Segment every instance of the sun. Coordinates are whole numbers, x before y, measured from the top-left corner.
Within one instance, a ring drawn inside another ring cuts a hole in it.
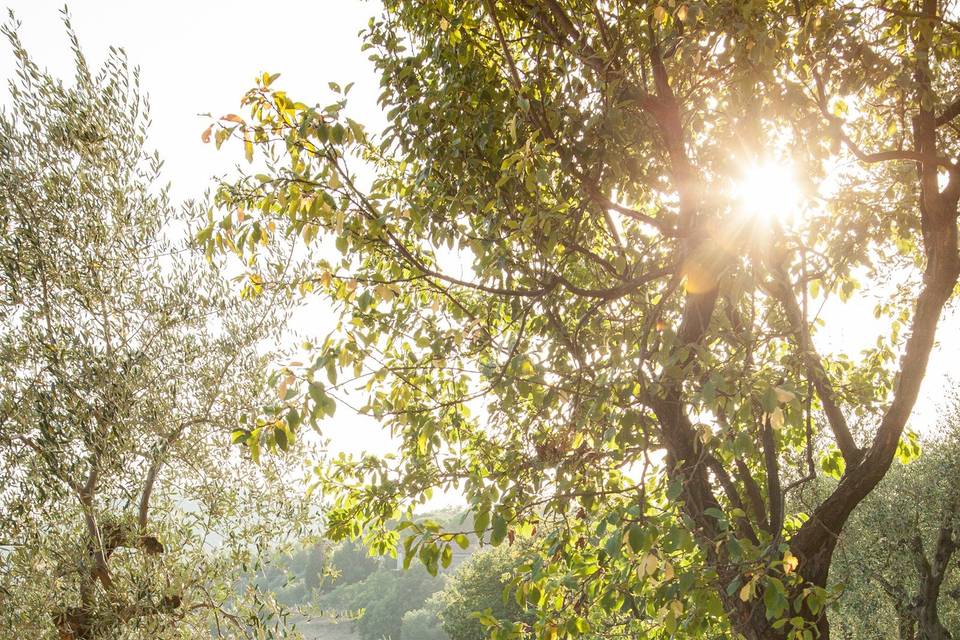
[[[741,213],[752,218],[766,219],[788,225],[795,217],[802,205],[802,195],[794,170],[790,165],[771,162],[752,166],[745,170],[740,180],[734,184],[733,194],[737,207]]]

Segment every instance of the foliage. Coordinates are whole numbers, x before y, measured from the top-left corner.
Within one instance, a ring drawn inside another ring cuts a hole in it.
[[[254,583],[260,591],[270,593],[282,604],[289,607],[298,607],[302,605],[310,605],[325,594],[344,586],[360,582],[385,565],[393,565],[382,558],[371,557],[360,543],[353,541],[346,541],[335,546],[324,540],[315,541],[307,539],[293,545],[281,547],[268,552],[269,562],[262,566],[255,576]]]
[[[229,449],[230,433],[240,416],[271,400],[257,343],[274,335],[285,314],[266,300],[244,302],[193,244],[175,239],[186,231],[187,216],[176,213],[159,184],[161,160],[145,148],[149,115],[136,70],[131,71],[122,52],[112,48],[101,71],[89,69],[67,20],[77,71],[69,84],[46,74],[23,50],[13,20],[3,28],[18,64],[10,89],[11,107],[0,116],[0,526],[0,628],[18,637],[74,639],[200,637],[215,629],[268,632],[267,616],[282,614],[270,597],[251,588],[235,595],[236,581],[259,565],[262,551],[300,533],[304,508],[287,482],[297,458],[250,469]]]
[[[329,545],[323,542],[319,542],[307,548],[304,552],[301,562],[303,567],[304,579],[304,589],[306,594],[313,594],[319,592],[323,586],[328,568],[327,563],[327,558],[329,554]]]
[[[332,562],[335,574],[331,576],[328,582],[331,587],[358,582],[365,579],[383,565],[381,558],[372,557],[362,545],[354,541],[345,541],[334,550],[332,556]]]
[[[211,252],[243,255],[253,281],[329,300],[341,320],[335,332],[281,386],[288,410],[315,422],[332,413],[345,378],[362,392],[361,412],[378,418],[400,442],[400,456],[337,457],[323,465],[317,484],[332,501],[328,532],[334,539],[363,536],[377,554],[395,549],[399,541],[432,572],[451,561],[453,545],[469,543],[462,531],[413,520],[413,509],[436,489],[463,492],[474,516],[474,529],[496,545],[529,537],[537,546],[518,592],[521,603],[537,608],[536,638],[582,636],[610,626],[636,638],[739,634],[751,640],[828,638],[828,578],[836,543],[855,507],[876,487],[897,455],[944,309],[960,274],[957,240],[960,33],[939,0],[903,4],[846,1],[677,3],[558,0],[388,0],[363,38],[382,79],[389,128],[377,137],[345,115],[345,97],[326,107],[298,101],[279,89],[276,75],[265,74],[242,100],[250,115],[227,114],[203,134],[210,141],[242,140],[245,156],[266,158],[264,171],[223,187],[199,237]],[[849,301],[860,288],[876,293],[875,339],[860,355],[824,350],[821,306]],[[751,207],[736,186],[772,167],[793,172],[800,194],[795,203],[778,194]],[[818,475],[817,458],[842,480],[807,513],[787,510],[789,494]],[[303,262],[281,274],[262,259],[262,246],[295,248]],[[521,625],[488,621],[495,639],[521,635]]]
[[[308,540],[300,540],[297,544],[268,551],[269,562],[259,570],[254,579],[257,588],[263,591],[272,593],[278,602],[291,607],[309,603],[322,591],[329,588],[331,565],[331,557],[330,545],[323,541],[319,542]]]
[[[873,494],[857,509],[839,545],[840,551],[830,579],[843,585],[844,591],[832,615],[837,638],[892,638],[891,630],[897,628],[899,640],[930,639],[946,640],[951,637],[950,630],[960,629],[960,567],[955,554],[960,542],[960,410],[955,395],[951,406],[946,407],[939,431],[925,442],[923,456],[908,465],[896,465]]]
[[[487,631],[481,623],[479,614],[510,622],[533,622],[532,614],[519,605],[515,597],[513,576],[524,560],[524,554],[519,547],[502,546],[479,551],[460,566],[445,589],[435,597],[442,627],[451,640],[485,640]]]
[[[450,640],[440,624],[437,607],[434,603],[436,597],[431,597],[424,608],[410,611],[404,614],[401,626],[401,637],[410,640]]]
[[[344,612],[363,611],[354,624],[362,640],[380,640],[384,638],[398,640],[402,637],[402,626],[405,613],[423,608],[428,597],[443,587],[443,579],[431,575],[420,566],[408,571],[399,571],[388,568],[381,568],[359,582],[343,585],[324,595],[319,600],[320,606],[327,610],[338,610]]]

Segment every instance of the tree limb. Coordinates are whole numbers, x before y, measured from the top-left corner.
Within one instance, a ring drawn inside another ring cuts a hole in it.
[[[859,463],[864,453],[858,448],[842,411],[836,401],[833,386],[813,343],[799,302],[786,274],[780,265],[772,265],[770,269],[775,281],[767,288],[771,295],[779,301],[786,315],[801,351],[800,356],[807,369],[809,379],[813,384],[821,401],[828,423],[847,466],[852,467]]]

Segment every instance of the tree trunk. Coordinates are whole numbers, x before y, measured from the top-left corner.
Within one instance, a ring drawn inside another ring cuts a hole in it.
[[[918,640],[952,640],[952,636],[942,624],[939,619],[936,601],[922,608],[918,620],[919,636]]]
[[[907,612],[898,610],[898,634],[899,640],[916,640],[916,619]]]
[[[774,621],[767,620],[766,611],[761,591],[747,602],[741,601],[737,593],[728,596],[723,588],[721,592],[727,611],[732,611],[730,621],[733,628],[748,640],[786,640],[794,627],[788,624],[775,630],[772,625]],[[829,569],[836,544],[836,538],[830,538],[828,542],[814,554],[802,559],[797,571],[803,581],[801,588],[787,594],[791,606],[801,594],[802,589],[811,586],[826,587]],[[816,629],[816,640],[829,640],[830,634],[829,623],[825,606],[814,612],[804,602],[800,611],[788,610],[783,615],[789,618],[800,616],[805,620],[807,627]]]

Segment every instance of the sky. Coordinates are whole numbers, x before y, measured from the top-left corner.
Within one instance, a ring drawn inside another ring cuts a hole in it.
[[[70,4],[71,19],[91,66],[99,66],[109,45],[125,48],[131,63],[140,66],[142,85],[149,95],[152,108],[152,142],[165,160],[165,175],[171,182],[171,193],[178,199],[198,196],[210,185],[210,176],[227,172],[242,155],[229,151],[217,152],[213,145],[203,145],[200,136],[209,121],[197,114],[210,113],[216,116],[240,110],[239,100],[261,72],[282,73],[280,82],[291,96],[303,96],[302,102],[327,102],[327,82],[356,83],[350,94],[351,112],[362,115],[367,122],[384,122],[376,103],[379,82],[365,54],[361,52],[358,33],[378,10],[377,3],[360,0],[322,0],[298,3],[295,11],[279,13],[269,3],[234,0],[229,2],[201,0],[192,1],[87,0]],[[13,10],[21,24],[20,34],[27,50],[44,66],[61,77],[72,77],[72,60],[60,16],[63,0],[0,0],[0,4]],[[10,77],[13,60],[8,47],[0,45],[0,78]]]
[[[88,0],[71,4],[72,22],[91,65],[98,66],[110,44],[124,48],[131,62],[140,66],[142,85],[151,97],[153,125],[150,141],[165,160],[165,173],[175,200],[201,197],[215,175],[231,175],[241,154],[235,148],[217,152],[212,145],[204,145],[199,137],[210,121],[198,114],[211,113],[216,116],[240,111],[239,99],[262,72],[282,73],[279,83],[290,96],[307,103],[332,101],[327,82],[354,83],[347,113],[376,132],[382,129],[386,121],[376,102],[380,85],[371,64],[360,50],[359,32],[379,9],[377,3],[360,0],[317,0],[299,3],[281,13],[268,3],[248,1],[174,0],[145,2],[138,0]],[[19,31],[25,46],[39,64],[63,78],[73,75],[70,51],[60,17],[61,0],[0,0],[0,4],[13,10],[22,25]],[[940,329],[941,344],[932,356],[928,375],[910,426],[924,432],[933,424],[952,363],[960,361],[956,313]],[[819,339],[824,346],[854,354],[874,341],[873,301],[867,292],[852,305],[830,305],[825,312],[831,330]],[[384,453],[392,447],[389,438],[372,419],[357,416],[342,406],[334,419],[323,426],[336,451]],[[323,326],[329,316],[323,303],[314,303],[297,315],[299,327]],[[14,59],[4,42],[0,46],[0,79],[10,78]],[[6,91],[0,91],[0,103],[6,100]]]

